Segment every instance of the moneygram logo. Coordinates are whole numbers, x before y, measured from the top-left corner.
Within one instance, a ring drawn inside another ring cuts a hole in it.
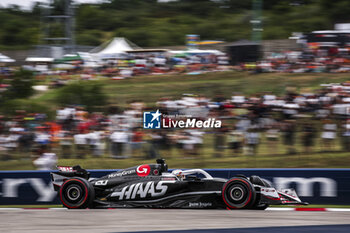
[[[186,116],[187,117],[185,117],[178,115],[173,116],[167,115],[162,115],[158,110],[155,112],[144,112],[143,117],[143,128],[148,129],[172,128],[221,128],[222,123],[221,120],[217,120],[214,118],[209,118],[205,120],[202,120]]]

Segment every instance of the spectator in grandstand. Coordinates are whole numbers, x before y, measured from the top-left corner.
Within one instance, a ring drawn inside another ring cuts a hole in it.
[[[127,151],[127,144],[129,141],[129,136],[125,129],[124,131],[120,129],[115,131],[110,135],[111,147],[111,157],[114,158],[127,158],[128,156],[126,155]]]
[[[225,126],[223,126],[221,127],[223,128],[213,129],[214,133],[214,157],[223,157],[224,155],[224,150],[226,146],[226,134],[227,130]]]
[[[103,150],[105,146],[103,142],[103,134],[101,131],[93,130],[91,132],[86,135],[87,139],[89,145],[90,153],[91,154],[95,156],[102,156],[103,152]]]
[[[13,154],[17,151],[18,145],[18,140],[20,137],[19,131],[15,130],[15,128],[10,128],[9,132],[6,137],[6,142],[5,144],[6,150],[8,153],[8,158],[11,158]]]
[[[39,154],[40,154],[39,157],[33,160],[33,165],[39,170],[50,170],[54,169],[57,164],[57,157],[55,153],[50,152],[49,148],[47,145],[43,145],[40,147]]]
[[[8,160],[9,158],[9,156],[6,145],[7,141],[7,137],[6,134],[2,133],[1,135],[0,133],[0,160]]]
[[[148,149],[147,158],[152,158],[152,159],[161,157],[159,153],[161,146],[164,135],[162,134],[161,134],[160,130],[155,130],[148,134],[149,141],[148,139]]]
[[[350,150],[350,119],[344,120],[341,128],[341,140],[343,148],[343,150],[349,152]]]
[[[88,146],[86,134],[79,133],[75,133],[73,137],[74,139],[75,149],[77,157],[78,158],[80,159],[85,158],[85,157],[87,153],[87,144]]]
[[[277,153],[279,149],[278,144],[279,146],[280,134],[280,124],[276,123],[272,123],[267,126],[267,130],[265,134],[267,141],[270,154],[276,154],[276,151]]]
[[[248,130],[245,134],[245,155],[252,156],[258,155],[257,154],[257,149],[260,142],[260,135],[258,131],[258,129],[256,126],[248,129]]]
[[[322,138],[323,144],[323,150],[326,151],[332,150],[335,147],[334,142],[336,138],[337,125],[329,118],[328,118],[323,121],[323,131],[321,136]]]
[[[296,127],[295,120],[285,120],[282,126],[284,142],[284,144],[287,148],[287,153],[290,154],[294,154],[296,153],[295,146],[295,141]]]
[[[231,131],[229,131],[227,139],[229,147],[232,151],[233,152],[232,154],[233,156],[237,156],[242,152],[242,148],[244,139],[244,136],[242,132],[238,130],[236,130],[235,126],[234,126]]]
[[[312,152],[312,148],[314,145],[314,143],[316,135],[316,130],[314,126],[311,122],[305,122],[302,127],[302,142],[304,149],[304,153],[306,153],[308,154]]]
[[[183,154],[188,157],[185,158],[190,158],[193,156],[199,156],[200,154],[200,150],[202,146],[203,142],[203,138],[204,132],[201,131],[196,129],[187,129],[182,132],[182,136],[180,140],[178,142],[182,144]]]
[[[136,157],[142,157],[139,155],[143,152],[142,147],[144,143],[144,134],[141,129],[140,127],[136,127],[132,129],[131,144],[132,155],[134,158],[136,154]]]
[[[73,151],[73,139],[72,135],[69,131],[63,130],[59,133],[59,135],[58,136],[61,150],[61,154],[62,158],[68,158],[72,157]]]

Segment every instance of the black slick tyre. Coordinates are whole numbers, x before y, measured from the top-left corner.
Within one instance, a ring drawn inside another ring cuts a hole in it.
[[[95,194],[94,195],[94,190],[91,184],[86,180],[81,178],[76,177],[67,180],[63,183],[59,191],[59,197],[61,201],[64,206],[70,209],[80,209],[87,208],[92,204]]]
[[[256,197],[256,193],[254,188],[252,184],[246,179],[241,177],[236,177],[231,179],[225,183],[222,189],[222,196],[223,200],[228,208],[233,209],[245,209],[251,207],[255,201]]]

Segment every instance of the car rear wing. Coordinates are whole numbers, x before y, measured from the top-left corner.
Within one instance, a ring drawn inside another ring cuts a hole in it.
[[[83,178],[88,180],[90,176],[90,173],[84,169],[79,166],[81,165],[77,165],[75,166],[71,166],[73,167],[67,166],[57,166],[58,170],[57,172],[52,172],[54,173],[63,176],[69,177],[73,177],[74,176]]]
[[[64,182],[66,180],[67,180],[72,177],[80,177],[85,179],[88,180],[90,176],[90,173],[84,169],[83,169],[78,165],[72,167],[68,166],[57,166],[58,170],[59,171],[52,172],[50,173],[53,186],[55,191],[58,191],[61,186]]]

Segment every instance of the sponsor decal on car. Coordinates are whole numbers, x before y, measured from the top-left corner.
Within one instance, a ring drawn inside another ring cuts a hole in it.
[[[72,169],[74,168],[67,166],[57,166],[58,169],[63,172],[71,172],[76,171]]]
[[[109,180],[98,180],[100,181],[96,181],[95,185],[102,186],[103,186],[107,185],[108,181]]]
[[[135,168],[134,170],[125,170],[121,172],[113,173],[109,175],[108,174],[108,178],[119,177],[132,174],[136,173],[136,172]]]
[[[277,192],[274,188],[261,188],[261,192],[260,190],[261,194],[262,194],[266,196],[275,198],[279,198],[279,196]]]
[[[189,207],[192,208],[198,208],[211,207],[212,205],[212,203],[208,202],[189,202]]]
[[[147,196],[156,197],[164,195],[168,189],[167,183],[168,184],[175,183],[175,181],[160,181],[156,184],[154,181],[150,181],[146,183],[138,183],[126,186],[120,191],[113,192],[110,197],[119,197],[119,200],[125,200],[134,199],[137,197],[142,198],[146,198]]]
[[[141,165],[137,167],[136,172],[138,176],[143,177],[148,176],[150,173],[151,169],[149,165],[147,164],[143,165]]]

